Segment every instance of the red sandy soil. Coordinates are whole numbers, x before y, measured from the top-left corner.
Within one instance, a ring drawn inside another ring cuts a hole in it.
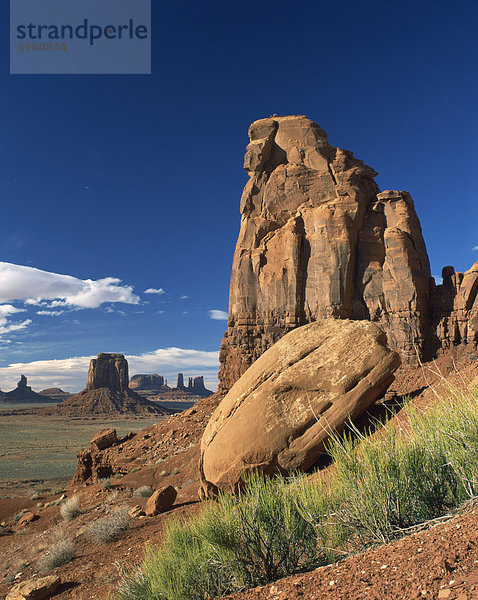
[[[0,540],[0,599],[6,596],[13,584],[10,580],[23,581],[38,573],[37,562],[51,543],[55,531],[62,529],[65,535],[75,540],[77,555],[71,562],[52,571],[61,577],[63,584],[51,600],[104,600],[119,582],[119,568],[140,564],[146,544],[160,544],[165,524],[171,518],[182,518],[196,513],[201,506],[197,499],[199,442],[206,423],[220,398],[216,395],[197,402],[193,408],[162,420],[158,424],[143,430],[127,442],[105,451],[105,458],[122,477],[111,479],[111,488],[104,489],[102,483],[77,484],[64,490],[67,497],[77,495],[85,513],[68,523],[62,521],[57,501],[60,495],[31,498],[0,499]],[[404,600],[420,598],[447,598],[451,600],[478,599],[478,508],[470,507],[452,519],[384,546],[309,573],[286,578],[270,585],[231,596],[237,600],[268,599],[293,600],[297,599],[330,598],[334,600]],[[178,497],[172,509],[160,516],[135,518],[130,528],[116,541],[109,544],[100,544],[89,541],[82,530],[86,524],[120,505],[144,506],[146,499],[133,497],[132,490],[144,485],[150,485],[154,488],[170,484],[177,487]],[[414,401],[421,405],[433,402],[434,394],[427,388],[437,377],[429,368],[450,376],[455,362],[461,374],[454,379],[475,379],[478,375],[478,361],[467,355],[454,356],[450,354],[424,369],[402,368],[386,398],[415,393]],[[25,526],[14,524],[13,516],[24,508],[34,511],[41,518]],[[378,405],[373,414],[383,413],[383,406]],[[53,505],[37,508],[37,503],[48,504],[53,501]]]

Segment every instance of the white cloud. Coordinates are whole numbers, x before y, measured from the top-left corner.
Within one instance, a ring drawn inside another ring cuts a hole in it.
[[[228,313],[224,311],[214,309],[209,311],[209,315],[210,319],[227,321],[228,319]]]
[[[138,355],[127,355],[130,375],[141,373],[155,373],[165,376],[171,386],[175,384],[178,371],[193,376],[203,375],[208,388],[214,390],[217,385],[217,373],[219,365],[219,353],[215,351],[204,351],[172,347],[156,350]],[[62,359],[33,361],[28,363],[14,363],[4,367],[0,367],[0,389],[5,390],[14,389],[22,373],[27,376],[29,384],[37,391],[50,387],[60,387],[66,391],[77,392],[85,387],[89,363],[91,356]]]
[[[155,288],[149,288],[143,291],[146,294],[156,294],[161,295],[165,293],[164,289],[162,288],[157,289]]]
[[[7,320],[12,314],[16,314],[21,312],[25,312],[25,309],[21,309],[7,304],[2,304],[4,305],[0,305],[0,325],[5,325],[7,321]]]
[[[190,297],[186,295],[181,295],[180,298],[182,300],[188,299]]]
[[[36,315],[54,316],[58,316],[62,315],[67,311],[62,310],[54,311],[45,310],[44,310],[37,311]]]
[[[96,308],[105,302],[135,304],[139,304],[139,297],[133,293],[133,286],[121,285],[121,279],[110,277],[97,280],[82,280],[72,276],[53,273],[30,267],[15,265],[10,263],[0,262],[0,278],[1,282],[0,295],[0,303],[21,300],[27,304],[52,308],[61,307]]]
[[[472,250],[477,251],[478,251],[478,244],[476,247],[475,245],[472,249]]]
[[[4,334],[25,329],[32,321],[28,319],[18,323],[10,323],[9,321],[12,315],[23,312],[25,312],[25,309],[21,309],[8,304],[0,305],[0,335],[4,335]]]
[[[441,285],[443,282],[443,278],[440,276],[434,275],[435,282],[437,285]]]

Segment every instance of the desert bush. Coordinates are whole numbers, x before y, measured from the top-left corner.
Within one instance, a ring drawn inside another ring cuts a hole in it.
[[[133,491],[133,496],[138,497],[148,497],[148,498],[152,495],[154,490],[153,490],[151,486],[142,486]]]
[[[456,478],[442,453],[429,453],[423,441],[411,434],[405,440],[396,427],[389,425],[383,435],[353,438],[349,435],[335,438],[329,445],[328,450],[333,459],[336,470],[333,484],[334,502],[339,522],[356,533],[361,547],[373,543],[387,543],[406,529],[443,514],[455,504]]]
[[[66,564],[74,558],[75,554],[75,548],[73,542],[67,539],[65,539],[54,544],[38,561],[38,568],[41,573],[44,574],[59,566]]]
[[[273,480],[257,475],[247,477],[245,488],[237,498],[225,495],[221,496],[217,504],[207,506],[198,517],[185,521],[173,521],[168,525],[164,544],[161,549],[148,548],[140,576],[131,574],[123,580],[123,585],[118,597],[124,600],[134,598],[199,600],[217,597],[241,589],[265,583],[286,575],[308,569],[331,561],[335,557],[324,547],[317,551],[318,492],[313,499],[300,492],[283,478]],[[315,520],[303,516],[313,515]]]
[[[73,497],[66,500],[60,505],[60,513],[62,517],[65,521],[70,521],[74,519],[83,513],[77,496],[73,496]]]
[[[113,511],[108,515],[89,523],[85,529],[85,536],[97,542],[108,543],[117,539],[131,524],[131,518],[128,513],[129,509],[128,507],[124,506]]]
[[[447,466],[451,468],[458,483],[456,494],[458,503],[478,496],[478,392],[476,388],[469,391],[465,391],[459,387],[447,385],[447,394],[439,398],[425,413],[421,413],[411,405],[408,411],[408,417],[415,436],[420,439],[429,454],[443,456]]]

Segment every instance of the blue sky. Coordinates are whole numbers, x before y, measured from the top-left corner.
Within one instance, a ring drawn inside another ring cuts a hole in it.
[[[8,1],[0,4],[0,205],[0,350],[0,388],[9,390],[24,371],[35,389],[57,384],[74,392],[84,386],[88,357],[102,351],[122,352],[130,356],[131,372],[142,370],[171,376],[180,369],[187,375],[205,374],[209,385],[214,385],[219,345],[226,325],[221,311],[227,311],[230,268],[240,222],[239,201],[247,176],[242,167],[249,123],[270,114],[305,114],[325,128],[332,144],[348,149],[379,172],[377,181],[381,189],[409,190],[416,204],[435,276],[446,263],[465,271],[478,259],[477,144],[477,62],[476,39],[478,8],[476,1],[309,1],[281,2],[153,0],[152,75],[9,76]],[[70,275],[68,282],[51,274]],[[150,288],[164,293],[145,293]]]

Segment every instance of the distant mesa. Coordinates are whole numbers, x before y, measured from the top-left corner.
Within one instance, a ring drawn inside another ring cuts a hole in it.
[[[50,413],[65,416],[72,416],[87,417],[95,415],[146,414],[156,414],[161,415],[170,414],[169,410],[154,402],[147,400],[129,388],[128,363],[123,354],[113,354],[99,353],[96,359],[91,359],[87,380],[87,385],[84,390],[72,396],[52,409],[47,409]]]
[[[48,388],[40,391],[39,394],[45,396],[49,397],[52,401],[61,402],[67,399],[73,395],[65,391],[60,388],[52,387],[54,388]]]
[[[188,377],[188,385],[184,386],[184,377],[183,373],[178,373],[177,378],[176,387],[172,388],[167,385],[167,381],[163,376],[156,374],[142,374],[134,375],[130,381],[130,388],[133,389],[143,396],[158,401],[169,401],[194,400],[212,395],[214,393],[204,386],[204,376]]]
[[[52,397],[34,392],[31,387],[27,385],[27,380],[26,376],[22,374],[16,388],[8,393],[0,392],[0,402],[5,403],[19,404],[24,403],[52,403]]]

